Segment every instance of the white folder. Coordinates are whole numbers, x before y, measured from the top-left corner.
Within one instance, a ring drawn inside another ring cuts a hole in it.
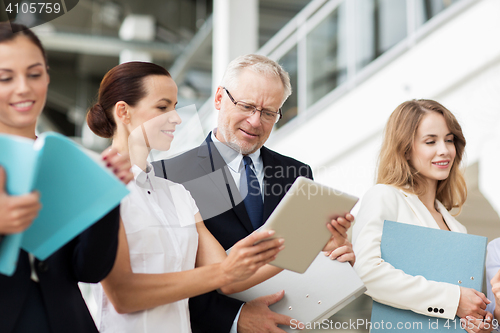
[[[313,322],[319,322],[330,317],[363,293],[366,288],[349,263],[343,263],[330,259],[321,252],[303,274],[285,270],[273,277],[245,291],[230,295],[232,297],[246,302],[261,296],[272,294],[285,289],[284,299],[270,306],[271,311],[287,315],[305,324],[311,323],[310,327],[314,327]],[[297,332],[293,327],[281,326],[279,327],[287,332]],[[306,329],[300,332],[307,332]]]

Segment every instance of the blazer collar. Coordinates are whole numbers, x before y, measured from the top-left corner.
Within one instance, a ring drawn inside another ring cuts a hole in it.
[[[431,228],[440,229],[437,223],[432,215],[425,205],[420,200],[417,195],[410,193],[404,191],[400,189],[400,191],[403,195],[406,201],[421,223],[423,225]],[[436,199],[436,203],[437,207],[443,218],[450,230],[456,232],[460,232],[461,230],[459,227],[457,222],[440,201]]]
[[[458,222],[450,213],[439,200],[436,200],[437,206],[439,207],[437,207],[443,218],[450,229],[451,231],[458,232],[463,232],[463,231]]]
[[[276,158],[274,152],[263,146],[261,149],[261,154],[264,167],[264,222],[268,219],[271,214],[285,194],[285,189],[288,178],[284,178],[286,175],[280,160]],[[279,173],[283,176],[278,177]]]
[[[219,152],[215,143],[211,139],[211,132],[210,132],[204,142],[199,146],[198,151],[198,157],[202,159],[199,164],[207,174],[211,173],[226,166],[225,162]]]
[[[233,210],[242,224],[249,233],[254,232],[249,216],[243,203],[243,200],[227,165],[217,149],[216,144],[211,139],[211,133],[209,133],[205,141],[198,149],[198,157],[201,158],[199,165],[210,178],[219,191],[227,194],[232,197],[232,202],[230,203],[233,207]],[[224,182],[218,181],[222,179],[215,174],[220,172],[225,180]]]

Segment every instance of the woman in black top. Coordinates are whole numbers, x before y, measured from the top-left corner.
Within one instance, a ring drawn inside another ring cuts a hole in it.
[[[117,248],[117,237],[119,222],[119,209],[116,207],[103,218],[64,246],[44,261],[35,259],[25,251],[21,250],[16,270],[12,276],[0,275],[0,330],[5,333],[18,332],[98,332],[80,292],[78,285],[78,281],[94,283],[104,279],[113,267]],[[36,122],[44,107],[49,81],[48,68],[44,50],[39,40],[31,31],[20,25],[8,23],[0,23],[0,133],[36,139],[35,130]],[[39,195],[35,193],[19,196],[9,196],[5,191],[6,172],[0,166],[0,234],[4,235],[24,231],[32,222],[40,210]],[[106,159],[124,181],[130,180],[129,170],[130,166],[125,159],[118,156],[113,152],[107,152]]]

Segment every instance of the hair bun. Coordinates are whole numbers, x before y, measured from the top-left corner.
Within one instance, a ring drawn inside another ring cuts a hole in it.
[[[89,110],[87,114],[87,122],[90,129],[97,135],[106,138],[110,138],[113,136],[116,129],[116,124],[114,119],[109,119],[103,107],[99,103],[95,103]]]
[[[104,111],[101,105],[102,104],[96,103],[95,103],[93,107],[94,108],[99,111]]]

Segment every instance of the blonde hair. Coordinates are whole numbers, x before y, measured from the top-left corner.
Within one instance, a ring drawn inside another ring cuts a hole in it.
[[[466,142],[461,127],[453,114],[437,101],[423,99],[407,101],[398,106],[391,115],[386,126],[384,138],[380,153],[378,170],[377,183],[392,185],[419,196],[424,194],[426,190],[426,179],[408,162],[408,157],[411,153],[418,127],[423,117],[430,112],[436,112],[443,116],[450,131],[454,136],[454,142],[456,153],[454,161],[449,175],[446,179],[438,181],[436,197],[449,211],[454,207],[461,208],[467,198],[467,191],[465,179],[460,168]]]

